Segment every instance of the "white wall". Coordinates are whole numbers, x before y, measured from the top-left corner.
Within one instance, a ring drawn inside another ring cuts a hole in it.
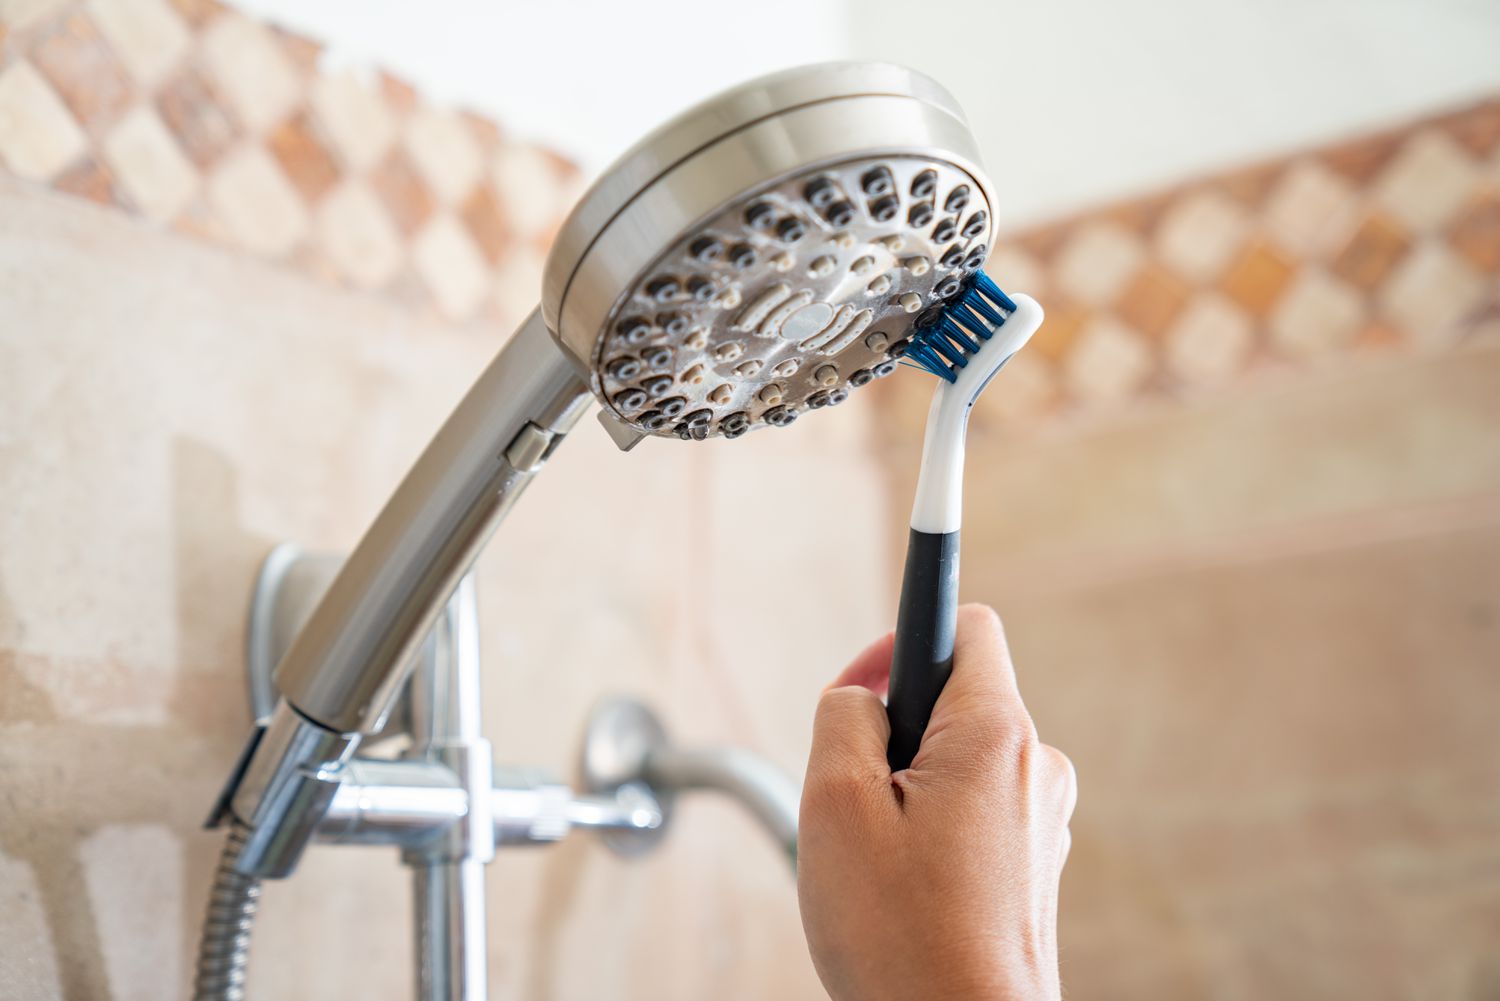
[[[862,56],[900,60],[935,75],[956,92],[978,130],[988,167],[999,185],[1007,222],[1050,217],[1202,172],[1349,135],[1500,91],[1500,3],[1495,0],[1036,0],[952,0],[920,8],[908,0],[852,0],[852,49]],[[921,8],[921,31],[901,30]],[[955,34],[938,30],[950,21],[962,25]]]
[[[597,170],[666,117],[722,89],[774,69],[838,57],[847,41],[845,6],[837,0],[758,0],[742,6],[680,0],[300,0],[231,0],[236,6],[331,43],[335,60],[386,65],[433,96],[491,113],[513,132],[543,139]]]
[[[828,58],[884,58],[925,69],[955,91],[975,122],[992,171],[1004,192],[1003,216],[1011,224],[1050,217],[1209,169],[1298,148],[1500,91],[1500,3],[1495,0],[1158,0],[1148,3],[1101,0],[942,0],[766,0],[734,5],[676,0],[516,0],[503,4],[485,0],[236,0],[241,6],[334,43],[334,58],[386,64],[440,97],[491,112],[513,129],[565,148],[595,170],[662,118],[723,86],[767,70]]]

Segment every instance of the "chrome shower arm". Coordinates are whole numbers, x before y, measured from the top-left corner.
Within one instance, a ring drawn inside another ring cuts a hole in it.
[[[602,699],[592,710],[585,732],[580,762],[581,781],[587,792],[614,798],[633,788],[643,787],[653,798],[661,814],[660,823],[643,827],[624,825],[604,835],[605,843],[622,854],[633,855],[648,851],[659,844],[672,815],[675,800],[679,793],[706,790],[719,792],[740,803],[772,837],[795,865],[801,790],[800,784],[768,759],[746,749],[734,747],[681,748],[671,740],[661,720],[646,704],[624,695]]]
[[[537,309],[493,360],[430,443],[365,534],[279,665],[274,679],[281,694],[304,718],[340,733],[372,731],[393,702],[415,649],[436,621],[446,601],[496,525],[591,398],[579,375],[554,341]]]
[[[799,784],[767,758],[748,749],[730,746],[689,749],[665,746],[651,750],[645,761],[644,776],[650,789],[664,794],[706,789],[723,793],[742,805],[776,841],[791,859],[795,859],[801,791]]]

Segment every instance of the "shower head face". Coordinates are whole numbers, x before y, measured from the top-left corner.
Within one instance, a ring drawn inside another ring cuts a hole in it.
[[[851,391],[889,373],[914,324],[959,292],[962,280],[982,265],[993,236],[992,198],[968,131],[951,99],[931,81],[899,66],[840,64],[797,70],[746,85],[685,114],[636,147],[591,190],[566,224],[548,264],[544,308],[555,335],[588,376],[590,386],[613,417],[641,433],[690,439],[735,438],[759,427],[786,426],[804,412],[841,403]]]

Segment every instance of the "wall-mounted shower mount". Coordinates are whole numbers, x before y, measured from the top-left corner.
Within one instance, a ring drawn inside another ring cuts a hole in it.
[[[675,797],[692,789],[718,789],[742,801],[787,851],[795,853],[797,785],[755,754],[735,748],[686,750],[671,746],[659,721],[642,703],[620,698],[603,700],[589,720],[581,752],[584,793],[538,769],[494,766],[480,726],[481,680],[476,593],[472,576],[465,576],[415,655],[416,663],[386,720],[360,746],[365,755],[383,745],[398,749],[394,757],[350,756],[338,769],[313,780],[327,786],[326,805],[310,828],[310,840],[320,843],[394,846],[413,875],[416,997],[424,1001],[480,1001],[485,997],[486,953],[483,869],[499,847],[556,843],[575,830],[596,830],[616,852],[635,856],[659,844]],[[265,558],[254,588],[247,632],[246,664],[252,714],[262,733],[274,714],[270,672],[336,575],[343,560],[285,543]],[[226,983],[244,974],[230,963],[200,971],[200,982]]]

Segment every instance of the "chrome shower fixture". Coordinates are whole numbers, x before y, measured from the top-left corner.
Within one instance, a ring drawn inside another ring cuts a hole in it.
[[[625,154],[586,193],[563,225],[546,263],[540,304],[494,358],[413,466],[292,637],[263,693],[274,706],[252,733],[209,821],[232,828],[214,904],[238,965],[214,960],[223,940],[204,938],[213,975],[199,998],[232,998],[249,936],[234,929],[253,904],[260,878],[286,876],[361,782],[361,741],[382,730],[445,606],[496,526],[593,400],[615,444],[627,450],[646,437],[736,438],[752,430],[789,425],[805,412],[841,403],[851,391],[891,372],[919,324],[939,314],[983,263],[994,234],[994,194],[961,111],[944,88],[914,71],[886,64],[840,63],[799,68],[752,81],[682,113]],[[469,803],[489,802],[491,766],[483,739],[472,734],[442,762]],[[445,847],[442,865],[484,864],[493,850],[495,834],[471,817],[468,834]]]
[[[756,428],[791,424],[802,412],[841,403],[850,391],[891,372],[914,324],[958,292],[963,279],[981,267],[993,238],[992,194],[961,112],[950,95],[928,78],[897,66],[836,63],[793,70],[747,84],[687,112],[631,149],[583,198],[562,229],[546,267],[542,308],[549,327],[583,372],[609,418],[635,433],[685,438],[736,437]]]

